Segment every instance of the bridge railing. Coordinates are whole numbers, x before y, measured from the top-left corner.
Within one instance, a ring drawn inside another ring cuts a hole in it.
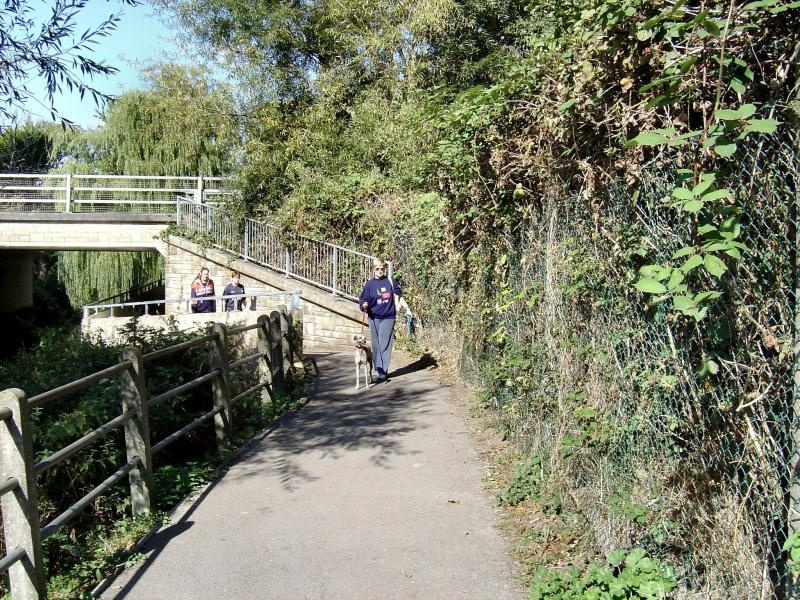
[[[311,284],[346,298],[357,300],[364,282],[373,275],[373,261],[377,257],[281,230],[273,225],[267,224],[248,218],[236,218],[215,207],[191,202],[179,201],[177,208],[177,223],[209,236],[211,243],[220,248],[234,253],[252,262],[269,267],[286,275]],[[389,277],[393,266],[389,262]]]
[[[183,297],[160,300],[129,302],[109,303],[107,302],[83,306],[83,319],[87,320],[107,311],[109,317],[122,316],[130,316],[131,312],[140,315],[158,314],[158,307],[170,304],[185,304],[185,309],[187,313],[191,311],[191,302],[199,300],[218,300],[222,302],[233,299],[251,299],[251,306],[255,306],[255,299],[265,297],[280,297],[291,296],[291,310],[299,309],[300,305],[301,291],[280,291],[278,292],[253,292],[244,294],[204,296],[200,298]],[[124,311],[125,315],[118,315],[114,313]],[[222,312],[221,308],[217,312]]]
[[[178,199],[189,198],[196,202],[213,202],[234,194],[233,183],[230,179],[217,177],[195,177],[49,174],[43,175],[17,174],[0,174],[0,212],[124,212],[147,213],[174,213]]]
[[[68,523],[97,498],[127,476],[129,482],[132,511],[135,517],[150,512],[154,498],[152,456],[204,423],[213,419],[217,444],[222,449],[229,444],[233,432],[232,407],[247,396],[260,392],[262,403],[271,403],[276,408],[276,392],[283,390],[285,370],[298,358],[302,360],[301,336],[293,335],[294,315],[284,308],[261,316],[256,324],[229,328],[215,323],[212,333],[144,355],[138,348],[130,347],[123,351],[118,364],[30,398],[21,389],[10,389],[0,392],[0,503],[7,554],[0,559],[0,574],[8,572],[12,599],[44,599],[46,595],[41,542]],[[40,461],[34,462],[31,409],[54,399],[85,389],[111,377],[119,377],[121,386],[121,414],[115,418]],[[101,483],[49,523],[42,526],[38,514],[36,477],[119,428],[123,428],[128,461]],[[209,373],[148,398],[145,367],[165,357],[205,344],[208,348]],[[154,443],[150,436],[149,411],[161,403],[204,385],[211,385],[212,406],[204,413],[168,436]],[[256,351],[234,362],[227,352],[227,337],[252,330],[257,332]],[[259,383],[233,397],[231,390],[231,370],[257,362]]]

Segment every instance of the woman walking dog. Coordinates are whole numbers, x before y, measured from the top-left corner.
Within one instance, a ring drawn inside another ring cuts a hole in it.
[[[376,257],[374,261],[374,277],[366,282],[359,298],[360,309],[368,316],[372,344],[373,364],[377,373],[376,382],[388,381],[388,375],[394,335],[394,327],[398,305],[405,309],[407,315],[411,315],[410,309],[402,294],[400,286],[388,276],[385,261]]]

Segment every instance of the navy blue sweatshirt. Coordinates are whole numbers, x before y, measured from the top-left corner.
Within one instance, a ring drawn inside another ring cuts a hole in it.
[[[402,296],[402,291],[396,280],[392,280],[385,276],[380,278],[373,278],[367,281],[363,289],[359,298],[359,306],[362,306],[364,302],[368,302],[368,309],[367,313],[370,318],[379,319],[396,318],[396,308],[394,300],[394,293],[399,297]]]

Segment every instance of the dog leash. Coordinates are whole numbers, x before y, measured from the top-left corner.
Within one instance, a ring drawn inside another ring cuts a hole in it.
[[[364,334],[365,320],[366,314],[363,310],[362,312],[361,325],[361,330],[360,334],[362,335]]]

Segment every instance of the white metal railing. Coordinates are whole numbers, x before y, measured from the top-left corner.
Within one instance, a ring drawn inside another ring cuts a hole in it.
[[[118,175],[88,175],[54,174],[39,175],[23,174],[0,174],[0,212],[107,212],[174,213],[178,199],[190,198],[196,202],[213,202],[221,197],[229,196],[235,193],[230,179],[218,177],[136,176]]]
[[[257,292],[234,295],[226,295],[204,296],[198,298],[186,297],[147,301],[114,303],[106,303],[83,306],[83,319],[87,320],[98,315],[99,313],[108,311],[109,315],[103,315],[113,317],[116,309],[127,312],[133,311],[145,315],[160,314],[156,312],[150,313],[151,309],[160,305],[175,304],[185,303],[185,307],[187,314],[191,309],[191,302],[196,301],[218,300],[222,301],[232,299],[251,298],[250,310],[257,310],[255,298],[283,296],[291,296],[291,310],[299,308],[301,291],[282,291],[280,292]],[[214,312],[221,312],[220,309]]]
[[[374,256],[355,251],[281,230],[274,226],[251,219],[234,217],[217,208],[192,202],[179,201],[177,207],[177,224],[209,236],[211,244],[234,253],[252,262],[266,266],[283,273],[287,276],[306,282],[346,298],[357,300],[364,282],[372,276]],[[392,275],[392,264],[388,262],[390,278]]]

